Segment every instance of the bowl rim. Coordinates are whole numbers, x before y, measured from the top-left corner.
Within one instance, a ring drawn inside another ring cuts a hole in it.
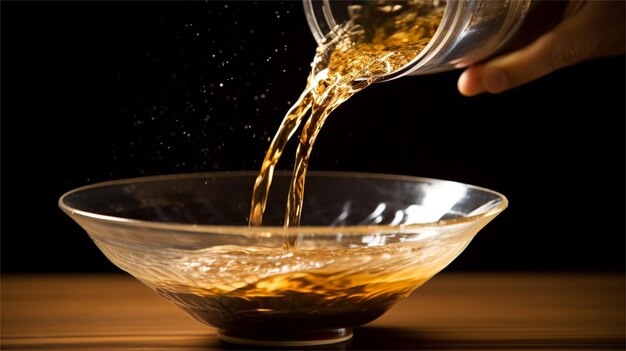
[[[58,201],[58,206],[71,217],[77,216],[101,222],[114,223],[135,227],[182,231],[190,233],[205,234],[235,234],[239,235],[280,234],[312,234],[319,235],[340,233],[345,235],[398,233],[433,227],[451,226],[471,222],[476,222],[482,219],[493,218],[507,208],[508,200],[502,193],[483,187],[456,181],[425,177],[394,174],[367,172],[341,171],[309,170],[306,176],[323,177],[353,177],[357,176],[362,178],[419,182],[458,184],[471,189],[489,193],[501,199],[499,204],[482,213],[465,217],[445,219],[432,222],[392,225],[362,225],[340,226],[300,226],[294,227],[272,226],[238,226],[199,224],[169,223],[104,215],[71,207],[65,203],[65,199],[73,194],[92,189],[116,185],[156,181],[209,177],[256,176],[260,172],[247,170],[219,171],[196,172],[154,175],[127,178],[98,182],[74,188],[62,194]],[[275,170],[274,176],[284,176],[293,174],[288,170]]]

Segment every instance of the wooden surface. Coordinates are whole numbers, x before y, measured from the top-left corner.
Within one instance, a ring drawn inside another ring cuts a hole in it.
[[[435,277],[376,321],[355,330],[354,338],[348,342],[317,348],[328,350],[615,350],[625,350],[625,335],[624,274],[574,273],[559,274],[444,273]],[[2,275],[1,280],[1,350],[195,350],[252,349],[223,343],[218,340],[214,329],[193,320],[172,304],[129,276],[117,275]]]

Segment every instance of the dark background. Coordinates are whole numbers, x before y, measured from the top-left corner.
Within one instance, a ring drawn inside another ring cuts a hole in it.
[[[315,48],[300,1],[169,2],[1,2],[2,145],[1,262],[2,272],[117,271],[76,224],[56,207],[59,196],[70,189],[95,182],[143,175],[218,170],[258,169],[270,140],[288,108],[302,91]],[[371,86],[350,99],[331,115],[317,142],[309,168],[415,175],[459,181],[490,188],[506,194],[511,206],[484,229],[448,270],[553,270],[624,271],[625,242],[624,56],[583,63],[503,94],[463,98],[455,88],[460,71],[400,79]],[[287,152],[278,168],[290,169],[293,159]]]

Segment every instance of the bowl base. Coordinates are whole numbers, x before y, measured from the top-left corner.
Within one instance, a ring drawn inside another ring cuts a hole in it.
[[[223,341],[228,343],[244,345],[269,346],[282,347],[311,346],[324,345],[337,343],[349,340],[353,336],[353,332],[352,328],[335,328],[331,329],[319,329],[292,331],[262,331],[240,330],[230,330],[218,329],[218,338]]]

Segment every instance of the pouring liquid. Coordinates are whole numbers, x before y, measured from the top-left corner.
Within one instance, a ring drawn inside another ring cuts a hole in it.
[[[334,249],[319,248],[298,250],[298,236],[285,235],[282,248],[225,246],[216,246],[193,252],[172,263],[181,266],[193,280],[193,284],[170,281],[152,285],[157,292],[173,301],[197,319],[219,328],[220,338],[278,340],[294,338],[314,341],[311,345],[318,345],[319,333],[344,333],[328,337],[334,342],[345,340],[353,334],[347,329],[373,321],[433,276],[450,256],[460,253],[464,246],[423,248],[420,243],[402,243],[380,246]],[[310,114],[301,131],[295,165],[288,195],[284,227],[299,226],[301,217],[306,173],[310,154],[317,136],[331,112],[354,94],[370,85],[378,78],[404,66],[426,46],[439,24],[443,9],[419,0],[395,6],[380,6],[368,1],[366,6],[354,7],[352,20],[334,30],[317,49],[304,91],[285,116],[267,152],[254,186],[249,226],[261,226],[274,170],[287,143],[310,110]],[[377,28],[371,32],[365,28]]]
[[[442,18],[443,7],[437,6],[438,1],[414,1],[395,4],[379,5],[372,1],[364,5],[352,5],[350,11],[352,18],[344,24],[336,28],[327,35],[323,44],[317,47],[305,88],[299,98],[286,114],[267,151],[254,186],[249,221],[249,226],[261,226],[264,212],[274,170],[287,143],[310,110],[310,116],[302,128],[297,149],[292,179],[288,195],[284,227],[299,226],[301,217],[306,174],[309,160],[315,140],[331,112],[356,93],[370,85],[379,77],[386,75],[403,67],[418,55],[428,43],[434,34]],[[291,235],[285,235],[283,249],[297,250],[297,238]]]

